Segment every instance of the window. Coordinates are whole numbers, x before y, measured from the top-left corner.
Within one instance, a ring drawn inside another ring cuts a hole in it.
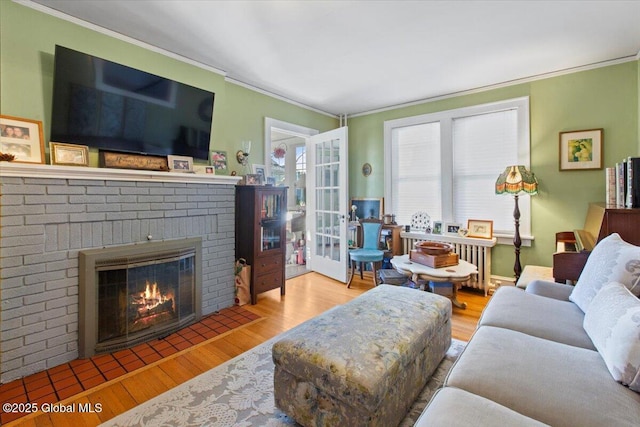
[[[522,164],[529,167],[529,98],[520,98],[512,100],[394,120],[385,122],[385,168],[389,173],[385,174],[385,194],[387,210],[396,215],[399,224],[409,224],[413,214],[419,211],[426,211],[433,221],[439,220],[466,225],[468,219],[489,219],[494,221],[494,235],[513,235],[514,225],[513,213],[514,205],[513,197],[495,194],[494,185],[499,174],[509,165]],[[521,197],[519,202],[521,213],[521,232],[525,239],[531,238],[529,197]]]

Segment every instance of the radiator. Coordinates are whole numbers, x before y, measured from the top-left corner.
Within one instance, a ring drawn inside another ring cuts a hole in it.
[[[463,260],[475,265],[478,269],[477,277],[473,277],[468,283],[462,285],[483,290],[486,297],[489,288],[491,276],[491,249],[496,243],[496,239],[482,239],[461,237],[454,235],[434,235],[416,232],[404,232],[400,234],[403,241],[404,254],[408,254],[411,249],[413,249],[416,243],[422,241],[436,241],[451,244],[454,252],[458,254],[459,259]]]

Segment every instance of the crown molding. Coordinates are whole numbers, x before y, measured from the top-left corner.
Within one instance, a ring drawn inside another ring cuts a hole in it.
[[[634,61],[640,59],[640,50],[637,55],[624,57],[606,61],[599,62],[582,66],[569,68],[556,71],[504,82],[451,93],[400,104],[390,106],[358,113],[351,114],[349,118],[359,117],[397,109],[434,102],[451,98],[467,95],[475,94],[487,91],[511,86],[560,76],[624,63]]]
[[[337,119],[338,115],[321,110],[293,100],[284,96],[268,91],[244,82],[240,81],[228,76],[225,76],[225,81],[245,88],[268,96],[291,104],[302,108],[322,114]]]
[[[226,71],[210,66],[189,58],[180,55],[122,34],[72,16],[46,6],[29,0],[12,0],[16,3],[49,15],[72,23],[108,36],[128,43],[163,55],[214,73],[221,75],[226,76]]]

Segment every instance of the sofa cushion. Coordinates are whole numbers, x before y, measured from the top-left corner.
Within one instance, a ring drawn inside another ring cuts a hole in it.
[[[532,280],[526,290],[527,292],[538,295],[565,301],[569,301],[569,297],[574,289],[574,286],[543,280]]]
[[[616,282],[603,286],[592,301],[585,315],[584,326],[614,379],[636,391],[640,391],[640,376],[638,372],[640,368],[640,301],[623,285]]]
[[[502,328],[481,325],[454,365],[446,380],[446,386],[457,387],[486,398],[526,416],[556,427],[566,427],[636,426],[640,417],[640,395],[613,380],[604,362],[597,351],[562,344]]]
[[[546,425],[482,397],[454,387],[445,387],[435,393],[425,411],[421,415],[413,427],[448,426],[461,426],[492,427],[496,426],[531,427],[540,427]]]
[[[630,289],[640,275],[640,247],[628,243],[621,239],[617,233],[613,233],[598,243],[589,256],[581,274],[569,299],[580,307],[582,311],[586,312],[590,303],[601,287],[610,282],[620,282]],[[633,292],[636,296],[640,295],[640,286],[636,286]]]
[[[584,313],[573,303],[530,293],[514,287],[501,287],[494,295],[484,311],[479,321],[479,325],[484,325],[500,327],[522,332],[531,335],[574,346],[595,350],[594,346],[583,327]]]

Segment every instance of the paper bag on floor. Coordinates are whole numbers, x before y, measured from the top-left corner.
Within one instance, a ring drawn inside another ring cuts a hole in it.
[[[241,306],[250,302],[250,266],[246,264],[245,258],[241,258],[235,262],[235,292],[236,296],[235,301],[236,305]]]

